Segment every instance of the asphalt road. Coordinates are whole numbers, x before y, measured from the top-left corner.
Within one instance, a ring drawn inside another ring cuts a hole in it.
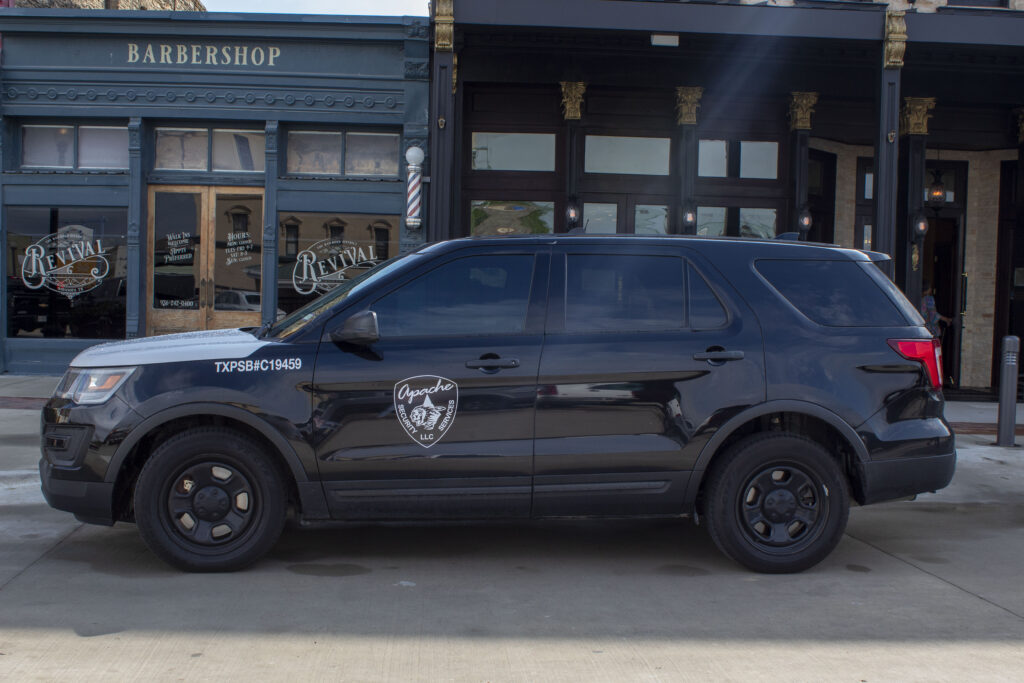
[[[704,680],[851,681],[1020,680],[1024,663],[1024,453],[987,446],[992,437],[963,436],[959,471],[950,489],[915,500],[853,510],[846,537],[826,562],[800,575],[768,576],[749,573],[720,555],[704,532],[688,521],[358,527],[288,530],[271,556],[247,572],[225,575],[190,575],[171,570],[148,552],[133,526],[86,527],[44,505],[29,466],[36,456],[36,412],[6,409],[0,415],[0,522],[0,679],[96,681],[150,679],[420,681],[659,681]]]

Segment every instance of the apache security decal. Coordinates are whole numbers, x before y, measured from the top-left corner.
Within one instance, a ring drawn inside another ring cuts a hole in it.
[[[394,403],[397,416],[403,428],[413,441],[425,448],[429,448],[440,441],[453,424],[458,406],[458,388],[456,383],[444,377],[429,375],[423,375],[408,378],[397,383],[394,388]]]

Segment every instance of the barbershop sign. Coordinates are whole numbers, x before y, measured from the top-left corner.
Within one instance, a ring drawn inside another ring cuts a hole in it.
[[[281,47],[276,46],[236,44],[232,45],[197,43],[169,43],[133,42],[127,44],[126,63],[132,65],[147,65],[152,64],[190,66],[258,66],[275,67],[282,53]]]
[[[81,225],[69,225],[27,247],[21,267],[22,280],[26,287],[33,290],[45,288],[71,298],[96,288],[110,272],[110,264],[101,239],[92,239],[92,230]]]

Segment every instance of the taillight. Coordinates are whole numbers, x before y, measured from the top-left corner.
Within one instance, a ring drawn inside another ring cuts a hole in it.
[[[930,382],[933,389],[941,389],[942,383],[942,358],[941,345],[938,339],[933,338],[928,340],[914,339],[890,339],[887,344],[906,359],[922,363],[928,372]]]

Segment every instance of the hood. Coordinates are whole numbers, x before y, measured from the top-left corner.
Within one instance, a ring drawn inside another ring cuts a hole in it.
[[[255,338],[251,333],[238,329],[222,329],[165,335],[100,344],[86,349],[77,355],[70,365],[77,368],[128,366],[203,360],[240,359],[246,358],[258,349],[273,342]]]

